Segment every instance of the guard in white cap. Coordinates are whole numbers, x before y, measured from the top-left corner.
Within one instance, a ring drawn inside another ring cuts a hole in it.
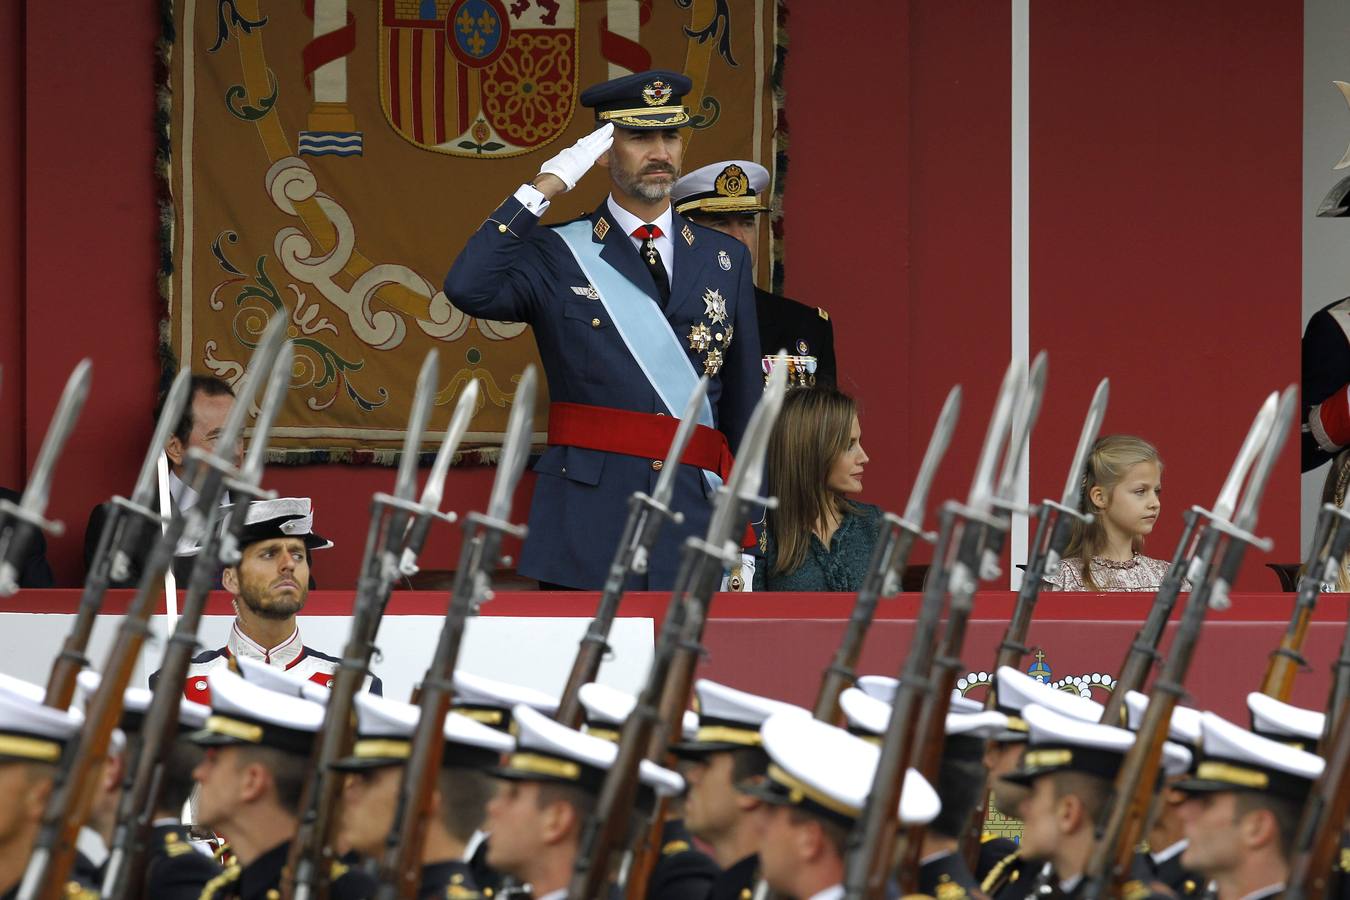
[[[746,246],[754,265],[760,237],[759,214],[771,211],[760,195],[769,189],[770,175],[763,165],[747,160],[727,160],[706,165],[680,178],[671,191],[676,211],[693,221],[734,238]],[[756,287],[756,308],[766,375],[776,360],[773,355],[780,349],[788,349],[789,386],[837,386],[837,377],[832,324],[826,311],[818,307],[812,307]]]
[[[309,497],[252,501],[240,539],[241,561],[222,570],[222,587],[232,595],[237,615],[224,646],[195,656],[189,669],[184,689],[186,698],[202,704],[210,704],[207,676],[234,657],[255,659],[328,687],[341,660],[303,645],[295,617],[304,608],[311,585],[311,551],[332,548],[332,543],[313,530],[313,510]],[[376,693],[383,691],[379,678],[373,678],[368,688]],[[152,688],[158,673],[150,677]]]
[[[5,838],[0,844],[0,896],[9,897],[15,893],[31,856],[58,767],[69,743],[77,738],[84,721],[83,715],[76,710],[64,711],[45,706],[41,703],[42,689],[13,678],[0,683],[0,798],[0,835]],[[66,887],[67,896],[78,898],[96,898],[98,885],[77,871],[71,871],[72,879]]]
[[[659,856],[651,870],[645,897],[655,900],[706,900],[713,881],[720,873],[719,865],[707,854],[695,848],[686,820],[685,801],[681,798],[673,798],[666,804]],[[584,713],[584,726],[587,734],[618,742],[625,722],[637,704],[633,695],[601,683],[588,683],[580,688],[579,697]],[[693,719],[696,731],[697,714],[686,710],[684,720]]]
[[[1300,816],[1314,782],[1325,768],[1322,757],[1255,734],[1206,711],[1202,716],[1200,754],[1191,777],[1175,785],[1191,797],[1182,809],[1188,846],[1182,857],[1182,864],[1203,874],[1215,883],[1217,900],[1275,897],[1283,891]]]
[[[942,806],[941,813],[925,828],[917,889],[920,894],[954,900],[978,891],[979,885],[958,850],[960,840],[971,816],[981,801],[985,778],[983,759],[987,740],[1007,729],[1007,716],[995,711],[983,711],[978,704],[960,697],[952,697],[953,711],[946,716],[944,746],[936,787]],[[849,688],[840,695],[840,703],[850,731],[877,744],[889,726],[892,705],[857,688]]]
[[[311,701],[275,692],[245,680],[225,666],[208,674],[212,710],[202,729],[189,737],[207,752],[192,774],[199,785],[197,823],[227,836],[238,861],[206,886],[202,896],[260,898],[279,888],[290,845],[298,826],[299,807],[315,739],[324,717],[324,707]],[[335,864],[329,896],[337,900],[371,896],[375,886],[367,875]]]
[[[1326,718],[1322,712],[1294,706],[1259,692],[1253,692],[1247,695],[1247,703],[1251,718],[1251,730],[1256,734],[1313,754],[1320,754],[1320,742],[1325,732]]]
[[[182,813],[194,786],[192,771],[202,757],[202,750],[190,741],[179,739],[170,745],[160,777],[158,804],[153,819],[143,881],[146,896],[171,900],[191,900],[199,895],[206,884],[221,873],[221,868],[212,857],[194,850],[188,826],[182,822]],[[100,783],[88,824],[81,831],[76,844],[100,873],[107,857],[128,760],[134,761],[140,753],[142,724],[154,695],[144,688],[133,686],[126,688],[119,728],[126,734],[125,751],[109,755],[108,769]],[[180,739],[203,728],[211,709],[184,699],[180,701],[177,733]],[[101,674],[86,668],[77,678],[78,697],[86,706],[101,682]]]
[[[878,747],[837,727],[789,712],[770,716],[760,728],[764,749],[770,759],[765,777],[742,782],[737,788],[770,804],[760,845],[760,863],[764,878],[773,890],[798,898],[841,898],[846,844],[873,787],[880,754]],[[912,768],[905,775],[898,818],[902,825],[922,825],[931,822],[940,811],[940,801],[930,785]]]
[[[1028,786],[1030,791],[1020,810],[1024,825],[1021,848],[1025,858],[1050,864],[1041,876],[1049,887],[1073,899],[1082,896],[1082,876],[1095,843],[1095,825],[1108,802],[1114,779],[1136,737],[1129,730],[1073,718],[1034,704],[1022,709],[1022,717],[1029,729],[1029,739],[1020,768],[1003,778]],[[1191,760],[1190,752],[1171,742],[1164,744],[1163,772],[1184,773]],[[1165,896],[1138,880],[1127,883],[1124,893],[1131,900]]]
[[[1137,855],[1136,864],[1143,863],[1152,873],[1152,880],[1164,885],[1179,897],[1199,896],[1207,881],[1201,874],[1185,868],[1180,861],[1187,844],[1181,810],[1187,795],[1175,788],[1175,781],[1188,776],[1182,775],[1167,776],[1150,815],[1146,839],[1149,851]],[[1193,751],[1192,771],[1201,734],[1201,712],[1188,707],[1176,704],[1170,718],[1169,739]],[[1138,732],[1148,705],[1148,696],[1136,691],[1129,691],[1124,698],[1128,729]]]
[[[471,898],[492,896],[492,889],[479,885],[469,864],[476,835],[480,837],[486,806],[497,786],[487,773],[514,745],[509,735],[455,713],[449,713],[444,724],[445,743],[422,855],[422,879],[418,896]],[[357,733],[351,755],[334,766],[349,774],[344,788],[341,827],[341,843],[368,858],[379,859],[384,853],[389,832],[394,825],[398,793],[420,714],[420,707],[368,694],[356,696]]]
[[[512,710],[517,733],[515,749],[493,773],[505,783],[488,805],[486,828],[491,836],[487,861],[495,868],[531,886],[535,900],[562,900],[570,881],[583,828],[594,807],[608,771],[619,754],[616,744],[566,727],[523,704]],[[662,796],[675,796],[685,788],[681,776],[644,760],[640,769],[640,783]]]
[[[736,784],[765,775],[770,761],[762,746],[760,728],[769,716],[781,713],[810,717],[806,709],[746,692],[702,678],[694,686],[695,704],[698,710],[698,726],[693,736],[673,746],[671,751],[687,761],[684,772],[689,788],[685,803],[685,822],[691,832],[711,847],[714,858],[723,871],[713,881],[707,900],[740,900],[744,891],[751,890],[758,880],[762,801],[751,795],[735,790]]]
[[[453,691],[452,710],[500,731],[512,732],[514,707],[525,705],[548,717],[556,715],[559,703],[559,697],[538,690],[466,672],[456,671],[453,677]]]

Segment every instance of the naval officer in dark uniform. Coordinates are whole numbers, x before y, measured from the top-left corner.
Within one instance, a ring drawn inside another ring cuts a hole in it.
[[[456,306],[473,316],[530,323],[543,363],[550,393],[548,449],[534,468],[538,476],[519,571],[546,586],[597,589],[602,586],[634,492],[654,489],[675,424],[700,376],[711,379],[700,425],[677,479],[673,501],[684,522],[666,524],[645,576],[634,576],[629,587],[660,590],[672,586],[684,537],[705,532],[719,475],[724,477],[763,386],[750,257],[741,243],[676,215],[668,199],[683,157],[679,129],[690,122],[681,100],[691,80],[673,72],[649,71],[603,83],[583,92],[580,103],[594,111],[598,129],[544,164],[540,174],[492,213],[465,246],[445,278],[445,293]],[[590,216],[560,226],[538,227],[551,199],[572,188],[597,163],[608,172],[609,195]]]
[[[767,169],[756,163],[744,160],[729,160],[701,167],[680,178],[671,192],[676,211],[693,221],[733,237],[746,246],[753,266],[758,238],[757,214],[770,211],[758,196],[768,189],[770,178]],[[756,311],[766,375],[778,350],[785,349],[788,355],[789,375],[788,386],[838,386],[832,322],[827,311],[755,287]]]

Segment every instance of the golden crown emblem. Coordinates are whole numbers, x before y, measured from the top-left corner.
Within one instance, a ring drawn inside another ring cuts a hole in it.
[[[722,196],[733,197],[740,197],[749,193],[749,182],[742,168],[734,164],[726,167],[716,179],[714,187],[717,193]]]
[[[672,86],[663,81],[657,80],[643,87],[642,98],[646,104],[653,107],[664,105],[670,98],[673,92]]]

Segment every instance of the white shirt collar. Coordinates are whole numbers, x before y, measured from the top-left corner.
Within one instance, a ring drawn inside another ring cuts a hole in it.
[[[82,826],[77,834],[76,843],[76,850],[82,854],[97,868],[102,868],[109,855],[109,850],[102,836],[90,826]]]
[[[1160,865],[1175,857],[1184,851],[1188,846],[1188,840],[1182,839],[1159,852],[1150,854],[1155,865]]]
[[[567,889],[559,889],[539,897],[538,900],[564,900],[567,896]]]
[[[1060,880],[1059,884],[1061,891],[1065,894],[1071,894],[1076,888],[1082,880],[1082,874],[1071,877],[1067,879]]]
[[[845,892],[842,884],[837,884],[813,895],[807,900],[842,900],[845,896]]]
[[[291,636],[273,648],[264,648],[241,631],[237,618],[232,624],[226,647],[232,655],[246,657],[284,668],[289,668],[304,652],[297,625]]]
[[[1276,884],[1267,886],[1244,896],[1241,900],[1258,900],[1276,895],[1282,892],[1285,888],[1285,884],[1282,882]]]
[[[463,862],[470,862],[481,844],[487,839],[488,833],[478,828],[473,834],[466,844],[462,858]]]

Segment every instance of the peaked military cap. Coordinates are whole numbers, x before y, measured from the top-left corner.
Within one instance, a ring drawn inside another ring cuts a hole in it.
[[[626,692],[598,682],[584,684],[579,690],[578,697],[583,709],[585,733],[608,740],[618,742],[622,729],[636,705],[636,697]],[[685,711],[682,721],[681,736],[697,733],[698,717],[693,711]]]
[[[1326,716],[1321,712],[1294,706],[1259,692],[1248,694],[1247,703],[1254,733],[1311,753],[1318,753],[1326,722]]]
[[[63,710],[46,706],[41,702],[45,693],[40,687],[7,676],[0,685],[0,760],[53,763],[58,762],[70,741],[78,735],[84,723],[84,716],[77,710]]]
[[[334,768],[347,771],[403,765],[411,755],[412,739],[420,718],[420,707],[363,692],[354,697],[357,725],[352,754],[334,764]],[[514,745],[510,735],[451,711],[446,717],[443,732],[445,742],[442,754],[442,767],[486,769],[496,766],[504,753],[509,752]]]
[[[154,695],[152,691],[136,686],[128,686],[124,692],[123,711],[118,726],[126,732],[139,732]],[[190,733],[203,728],[211,708],[180,697],[179,704],[178,721],[180,734]],[[84,669],[77,677],[77,684],[83,703],[86,708],[101,683],[101,674],[91,669]]]
[[[1078,694],[1060,690],[1011,667],[1003,666],[996,671],[994,686],[997,710],[1008,716],[1008,730],[995,739],[1003,743],[1025,740],[1028,729],[1020,714],[1028,705],[1036,704],[1066,716],[1089,722],[1099,722],[1105,711],[1104,706]]]
[[[453,689],[452,710],[498,730],[508,732],[512,730],[512,711],[518,705],[525,705],[549,717],[557,713],[559,698],[537,690],[466,672],[456,671],[453,676]]]
[[[1313,783],[1322,773],[1325,761],[1319,756],[1253,733],[1209,712],[1204,712],[1201,719],[1202,733],[1200,756],[1192,777],[1174,784],[1175,789],[1191,793],[1242,791],[1266,793],[1300,802],[1306,801]]]
[[[892,705],[901,682],[897,678],[879,675],[868,675],[857,678],[856,687],[868,696]],[[954,712],[963,713],[974,713],[984,711],[984,704],[963,696],[959,690],[953,689],[950,696],[949,709]]]
[[[809,716],[809,712],[801,707],[746,692],[706,679],[699,679],[694,686],[695,704],[698,714],[698,729],[693,739],[672,745],[671,750],[675,755],[683,757],[697,757],[705,754],[761,746],[761,726],[770,716],[781,713]]]
[[[1018,769],[1002,777],[1011,783],[1028,785],[1041,776],[1066,771],[1078,772],[1106,779],[1114,779],[1126,755],[1134,743],[1135,735],[1126,729],[1078,719],[1032,703],[1022,710],[1022,716],[1029,728],[1028,745]],[[1181,774],[1191,764],[1191,753],[1183,747],[1170,741],[1164,743],[1162,767],[1166,774]]]
[[[945,735],[944,758],[948,757],[977,759],[983,756],[986,741],[1006,730],[1008,718],[1000,712],[979,710],[971,713],[949,711],[944,722]],[[867,694],[858,688],[848,688],[840,696],[840,704],[851,733],[875,743],[887,731],[892,711],[892,705]]]
[[[769,186],[769,171],[761,165],[747,160],[731,160],[703,166],[678,179],[672,189],[671,198],[676,211],[681,214],[696,213],[717,214],[721,213],[750,214],[765,212],[769,209],[756,196]]]
[[[692,88],[692,81],[684,75],[666,70],[650,70],[613,79],[587,88],[579,97],[581,106],[593,109],[598,123],[612,122],[616,127],[637,130],[676,128],[689,124],[690,118],[681,100]]]
[[[761,728],[764,748],[770,760],[766,777],[740,782],[736,789],[772,804],[792,806],[848,829],[854,827],[872,790],[880,757],[878,747],[835,726],[792,712],[769,716]],[[916,770],[906,770],[899,809],[900,824],[917,825],[929,823],[942,809],[936,792]]]
[[[221,667],[210,672],[207,677],[211,695],[211,714],[202,729],[190,736],[190,740],[202,746],[252,745],[269,747],[295,754],[309,754],[325,714],[323,706],[308,700],[272,691],[248,681],[228,668]]]
[[[313,509],[311,499],[306,497],[288,497],[251,501],[245,516],[245,522],[240,532],[239,543],[241,548],[261,541],[286,537],[297,537],[302,539],[308,550],[328,549],[334,546],[332,542],[313,531]],[[177,555],[190,556],[197,554],[202,547],[198,546],[181,549]],[[226,524],[222,521],[222,531]]]
[[[1201,734],[1201,711],[1181,705],[1175,705],[1169,723],[1169,737],[1190,750],[1198,747]],[[1132,731],[1138,731],[1142,724],[1149,702],[1148,695],[1135,691],[1128,691],[1125,696],[1125,704],[1126,726]]]
[[[592,793],[599,793],[608,771],[618,756],[618,747],[615,743],[571,729],[521,703],[512,712],[516,730],[515,748],[500,766],[490,770],[497,777],[509,780],[550,782],[572,785]],[[678,774],[643,759],[639,771],[639,783],[661,796],[674,796],[684,791],[684,781]]]

